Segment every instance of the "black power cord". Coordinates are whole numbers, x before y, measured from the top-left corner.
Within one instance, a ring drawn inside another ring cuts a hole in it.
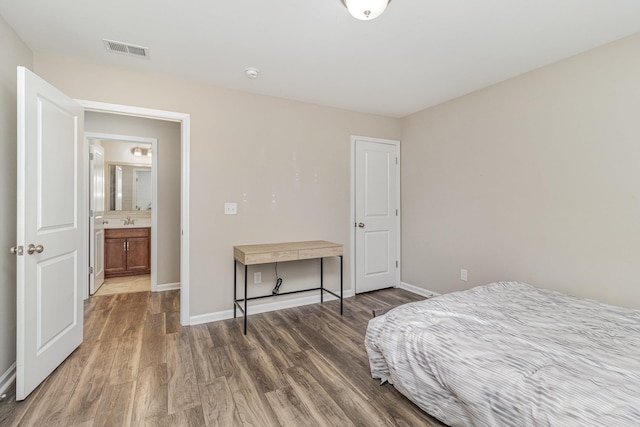
[[[272,295],[277,295],[279,294],[280,286],[282,285],[283,281],[283,279],[279,277],[277,269],[278,264],[276,263],[275,262],[275,267],[276,283],[274,288],[272,292]]]

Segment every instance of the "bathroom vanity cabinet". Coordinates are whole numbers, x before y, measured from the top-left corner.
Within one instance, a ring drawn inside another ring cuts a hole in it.
[[[146,274],[150,274],[150,228],[115,228],[113,229],[105,229],[105,278],[123,276]]]

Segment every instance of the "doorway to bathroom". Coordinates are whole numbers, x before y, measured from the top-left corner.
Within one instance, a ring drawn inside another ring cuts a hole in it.
[[[162,291],[180,288],[181,283],[181,124],[177,122],[101,112],[86,111],[85,116],[85,134],[94,162],[101,157],[99,151],[103,150],[104,172],[100,174],[100,167],[95,167],[91,182],[96,182],[96,191],[91,192],[90,199],[95,201],[96,208],[91,211],[93,230],[88,234],[94,237],[93,246],[95,256],[90,256],[94,273],[91,278],[94,282],[91,294],[101,295],[126,292],[153,291]],[[100,275],[103,270],[105,275],[104,286],[99,286]]]
[[[89,234],[90,238],[89,251],[89,295],[100,295],[157,290],[157,230],[158,218],[157,199],[158,180],[156,163],[153,154],[158,152],[157,138],[89,132],[84,133],[89,146],[89,195],[90,207]]]

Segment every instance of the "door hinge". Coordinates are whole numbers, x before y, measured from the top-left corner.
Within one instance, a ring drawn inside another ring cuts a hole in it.
[[[93,218],[94,214],[94,211],[92,210],[90,210],[89,213],[90,218]]]
[[[94,160],[94,155],[93,153],[89,153],[89,158],[90,162],[92,160]]]
[[[396,259],[396,268],[398,268],[399,264],[399,263]]]
[[[89,269],[89,273],[92,274],[94,273],[94,267],[91,266]]]
[[[396,216],[398,216],[398,209],[396,209]]]
[[[398,157],[396,157],[396,164],[397,166],[399,159],[398,161]]]

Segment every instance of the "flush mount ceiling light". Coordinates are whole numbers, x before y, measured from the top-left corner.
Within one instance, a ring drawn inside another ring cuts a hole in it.
[[[361,20],[370,20],[374,19],[382,14],[391,0],[340,0],[354,18]]]

